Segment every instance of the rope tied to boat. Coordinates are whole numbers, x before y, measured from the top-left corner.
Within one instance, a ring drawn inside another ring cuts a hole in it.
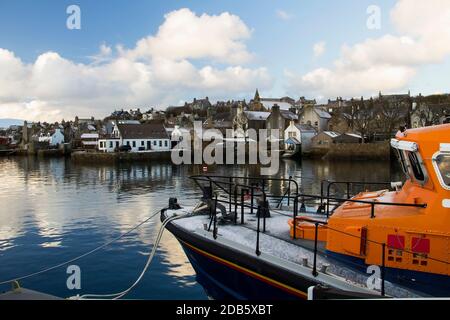
[[[160,242],[164,231],[167,224],[174,220],[186,217],[192,214],[190,213],[185,213],[180,215],[176,215],[166,218],[163,222],[161,226],[155,241],[153,245],[152,250],[150,254],[144,267],[139,276],[132,285],[125,290],[117,293],[107,294],[87,294],[75,296],[68,298],[74,300],[105,300],[105,298],[112,298],[106,300],[117,300],[121,298],[131,291],[142,279],[151,263],[155,255]]]
[[[156,216],[163,210],[167,208],[161,208],[154,212],[147,218],[137,224],[133,227],[128,230],[115,238],[97,247],[78,256],[71,259],[50,267],[25,275],[11,279],[0,282],[0,285],[11,283],[19,283],[19,281],[45,273],[59,268],[81,259],[85,257],[95,253],[102,249],[123,238],[143,225],[148,222]]]

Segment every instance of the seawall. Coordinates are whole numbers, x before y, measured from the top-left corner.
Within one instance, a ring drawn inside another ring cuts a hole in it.
[[[97,164],[102,163],[130,162],[143,161],[170,161],[171,157],[171,151],[147,152],[140,152],[136,153],[128,152],[114,153],[92,152],[78,151],[72,153],[71,156],[72,161],[80,163],[93,163]]]
[[[318,157],[325,159],[331,160],[335,159],[350,160],[391,160],[391,150],[390,146],[389,141],[382,141],[384,142],[370,143],[348,143],[332,144],[326,151],[322,148],[314,150],[312,150],[312,155]]]

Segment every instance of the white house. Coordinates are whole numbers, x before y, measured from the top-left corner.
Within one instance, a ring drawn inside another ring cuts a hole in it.
[[[38,139],[39,142],[48,142],[50,146],[57,146],[64,143],[64,136],[60,129],[58,128],[59,129],[55,129],[55,131],[52,135],[40,136]]]
[[[311,149],[311,145],[312,139],[317,133],[315,129],[311,125],[307,124],[302,124],[294,123],[294,121],[291,121],[289,126],[285,129],[284,133],[285,141],[285,148],[288,149],[296,148],[298,144],[301,145],[302,152],[307,152]]]
[[[171,148],[170,138],[163,124],[161,123],[135,124],[119,124],[121,123],[115,125],[111,135],[109,137],[98,140],[98,147],[99,151],[108,152],[114,152],[118,147],[126,145],[131,147],[131,152],[162,151],[169,151]]]

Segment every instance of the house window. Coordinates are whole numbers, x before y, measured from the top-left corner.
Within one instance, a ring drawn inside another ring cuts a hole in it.
[[[115,144],[117,148],[118,146],[119,148],[119,142],[117,140]]]
[[[169,141],[165,140],[164,145],[166,147],[168,147],[168,142]]]
[[[159,147],[162,147],[162,140],[159,140]]]
[[[155,139],[153,142],[154,147],[155,146],[157,145],[157,141]]]
[[[130,142],[128,140],[126,144],[129,146],[130,146]]]
[[[109,148],[113,148],[113,143],[111,140],[109,143]]]
[[[145,144],[145,142],[143,141],[141,141],[141,146],[144,146]]]
[[[137,147],[136,146],[136,141],[133,141],[133,148]]]

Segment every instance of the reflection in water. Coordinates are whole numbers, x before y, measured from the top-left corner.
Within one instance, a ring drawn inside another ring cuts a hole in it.
[[[202,173],[202,166],[175,166],[169,163],[163,163],[89,166],[72,164],[70,160],[37,160],[33,158],[0,158],[0,281],[36,271],[74,257],[112,239],[148,217],[153,212],[167,205],[168,197],[177,197],[183,205],[193,205],[201,192],[187,176]],[[117,243],[96,254],[78,262],[82,272],[82,290],[78,292],[69,291],[66,287],[67,275],[64,268],[38,277],[24,280],[22,285],[65,297],[84,292],[97,293],[117,292],[129,286],[141,271],[160,225],[159,219],[154,219]],[[195,281],[195,274],[179,244],[173,236],[165,232],[158,253],[143,282],[127,297],[153,299],[202,299],[207,298],[202,289]],[[328,162],[313,160],[294,161],[288,160],[280,163],[279,177],[295,177],[303,193],[314,194],[320,193],[320,181],[325,179],[336,180],[390,181],[400,179],[398,168],[387,163],[374,162]],[[258,166],[210,166],[209,174],[244,176],[257,176],[261,170]],[[283,194],[287,185],[273,181],[268,187],[271,193]]]

